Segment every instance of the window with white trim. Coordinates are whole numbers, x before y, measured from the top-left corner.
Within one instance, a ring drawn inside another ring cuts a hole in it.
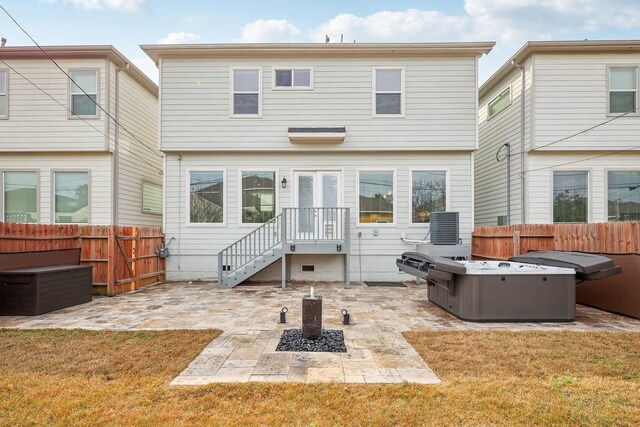
[[[614,114],[634,113],[637,108],[637,67],[609,67],[609,113]]]
[[[163,198],[162,190],[163,190],[162,186],[157,184],[146,181],[142,181],[142,212],[149,214],[162,214],[162,196]]]
[[[5,70],[0,70],[0,118],[8,118],[8,72]]]
[[[608,193],[607,197],[608,201],[608,220],[613,222],[618,221],[640,221],[640,171],[608,171],[607,187]]]
[[[98,74],[97,70],[76,70],[68,72],[72,80],[69,82],[71,109],[72,116],[79,116],[94,117],[98,115],[97,110],[97,95],[98,85],[97,78]]]
[[[6,171],[2,173],[3,189],[3,221],[7,222],[26,223],[36,223],[38,219],[38,196],[37,173],[34,171]]]
[[[361,171],[359,174],[359,202],[358,223],[363,224],[390,223],[394,223],[394,175],[393,171]]]
[[[241,176],[242,223],[264,223],[274,218],[275,214],[276,196],[276,180],[274,171],[246,171],[242,171]]]
[[[280,89],[284,88],[295,89],[310,89],[312,86],[312,70],[307,68],[308,69],[274,69],[274,87]]]
[[[584,171],[553,171],[553,223],[584,223],[588,222],[588,172]]]
[[[446,186],[446,171],[412,171],[412,203],[411,210],[412,214],[411,221],[414,224],[430,222],[430,216],[432,212],[441,212],[446,210],[447,189]]]
[[[400,68],[396,69],[384,68],[376,68],[374,71],[374,98],[375,115],[403,115],[403,105],[404,101],[403,88],[404,70]]]
[[[488,107],[488,117],[492,117],[504,109],[511,104],[511,89],[512,88],[508,87],[499,94],[499,95],[489,102]]]
[[[89,223],[89,172],[64,172],[55,172],[54,175],[55,223]]]
[[[261,114],[261,69],[232,69],[232,76],[233,104],[232,109],[233,115],[242,116],[256,116]]]
[[[189,200],[189,223],[199,223],[222,224],[224,221],[224,172],[220,171],[191,171],[189,177],[190,181]]]

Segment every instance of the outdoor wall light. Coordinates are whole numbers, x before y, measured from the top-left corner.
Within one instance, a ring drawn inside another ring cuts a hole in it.
[[[281,187],[284,189],[288,188],[287,187],[287,181],[286,177],[283,177],[281,181]]]
[[[283,307],[280,313],[280,322],[278,323],[286,323],[286,313],[288,312],[288,308],[287,307]]]

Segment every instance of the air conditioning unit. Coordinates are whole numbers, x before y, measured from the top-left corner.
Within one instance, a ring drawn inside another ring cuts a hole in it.
[[[459,244],[459,212],[432,212],[430,216],[430,240],[433,245],[455,245]]]

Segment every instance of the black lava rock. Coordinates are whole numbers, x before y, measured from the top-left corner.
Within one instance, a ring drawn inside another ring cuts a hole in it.
[[[347,352],[344,340],[344,336],[342,330],[322,330],[322,334],[320,338],[316,340],[312,340],[303,338],[301,329],[288,329],[283,331],[280,341],[275,351],[295,351],[318,352]]]

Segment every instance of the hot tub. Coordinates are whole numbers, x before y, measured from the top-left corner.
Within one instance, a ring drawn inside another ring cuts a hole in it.
[[[573,321],[575,316],[575,297],[576,265],[561,266],[537,265],[512,261],[454,261],[446,258],[434,257],[414,252],[406,252],[396,262],[399,269],[428,282],[428,300],[463,320],[476,321]],[[614,264],[609,260],[608,270],[610,274],[617,274],[619,270],[609,268]]]

